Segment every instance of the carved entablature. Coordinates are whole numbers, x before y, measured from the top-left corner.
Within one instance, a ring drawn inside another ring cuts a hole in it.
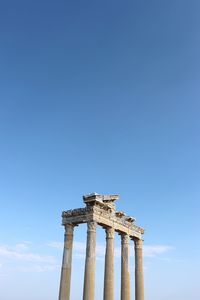
[[[131,237],[135,237],[141,240],[141,236],[144,232],[144,229],[132,223],[136,220],[132,217],[126,216],[124,212],[116,212],[113,203],[117,198],[117,195],[101,195],[94,193],[83,197],[84,201],[87,207],[70,210],[64,211],[62,214],[62,225],[70,224],[77,225],[82,223],[95,222],[100,225],[104,227],[110,227],[119,233],[126,234]]]
[[[133,223],[135,220],[136,219],[131,216],[127,216],[126,219],[127,222]]]
[[[64,211],[62,213],[62,217],[65,218],[76,216],[82,215],[85,214],[87,209],[85,208],[79,208],[77,209],[70,210]]]
[[[115,213],[118,218],[123,218],[125,215],[126,214],[122,211],[118,211]]]

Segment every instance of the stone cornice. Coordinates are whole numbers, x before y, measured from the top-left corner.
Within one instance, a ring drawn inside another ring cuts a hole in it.
[[[129,235],[131,238],[135,237],[141,240],[144,229],[134,224],[134,218],[128,217],[124,214],[116,212],[114,208],[102,202],[94,202],[91,206],[89,205],[85,207],[71,210],[63,211],[62,216],[62,225],[70,224],[77,225],[82,223],[95,222],[103,227],[112,227],[116,231],[120,233],[124,233]]]

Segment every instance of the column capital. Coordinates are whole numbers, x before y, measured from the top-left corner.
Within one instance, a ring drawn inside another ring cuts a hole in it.
[[[114,239],[115,232],[114,228],[110,227],[106,227],[108,228],[105,228],[106,235],[106,239]]]
[[[89,222],[87,224],[87,231],[91,231],[96,232],[96,227],[97,223],[93,221]]]
[[[135,239],[137,238],[134,239],[135,249],[142,249],[143,241],[140,239]]]
[[[128,234],[120,233],[121,237],[121,243],[124,244],[128,244],[129,242],[129,235]]]
[[[65,225],[65,234],[69,235],[73,235],[74,229],[74,225],[70,223],[66,224]]]

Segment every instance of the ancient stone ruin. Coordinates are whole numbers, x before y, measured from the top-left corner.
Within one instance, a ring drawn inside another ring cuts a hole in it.
[[[130,300],[130,287],[129,258],[129,240],[133,241],[135,246],[135,300],[144,300],[143,266],[142,251],[142,234],[144,233],[144,229],[134,224],[135,219],[131,216],[127,216],[124,212],[116,210],[115,201],[119,198],[118,195],[100,195],[96,193],[94,193],[83,196],[85,207],[62,212],[62,223],[65,228],[65,233],[63,257],[60,283],[59,300],[70,300],[70,294],[71,267],[72,261],[73,235],[74,227],[83,223],[87,223],[87,240],[85,264],[84,284],[83,295],[83,300],[94,300],[95,280],[95,258],[96,236],[96,226],[99,225],[105,230],[106,236],[105,267],[104,272],[104,300],[114,300],[114,236],[116,231],[121,237],[121,300]]]

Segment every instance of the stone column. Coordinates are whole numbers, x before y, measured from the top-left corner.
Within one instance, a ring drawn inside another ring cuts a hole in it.
[[[134,238],[135,248],[135,300],[144,300],[144,286],[143,271],[143,267],[142,248],[142,240]]]
[[[105,263],[104,284],[104,300],[114,300],[114,229],[110,227],[111,228],[106,228],[106,244]]]
[[[66,223],[65,228],[64,247],[62,264],[61,277],[60,281],[59,300],[69,300],[70,298],[70,292],[71,272],[72,254],[73,238],[73,234],[74,226],[71,224],[67,224]]]
[[[84,283],[83,300],[94,300],[95,284],[95,258],[96,238],[96,223],[94,222],[88,222],[87,227],[88,228],[87,233],[87,242],[86,253],[85,266]]]
[[[121,234],[121,300],[130,300],[130,280],[129,263],[129,236],[126,234]]]

